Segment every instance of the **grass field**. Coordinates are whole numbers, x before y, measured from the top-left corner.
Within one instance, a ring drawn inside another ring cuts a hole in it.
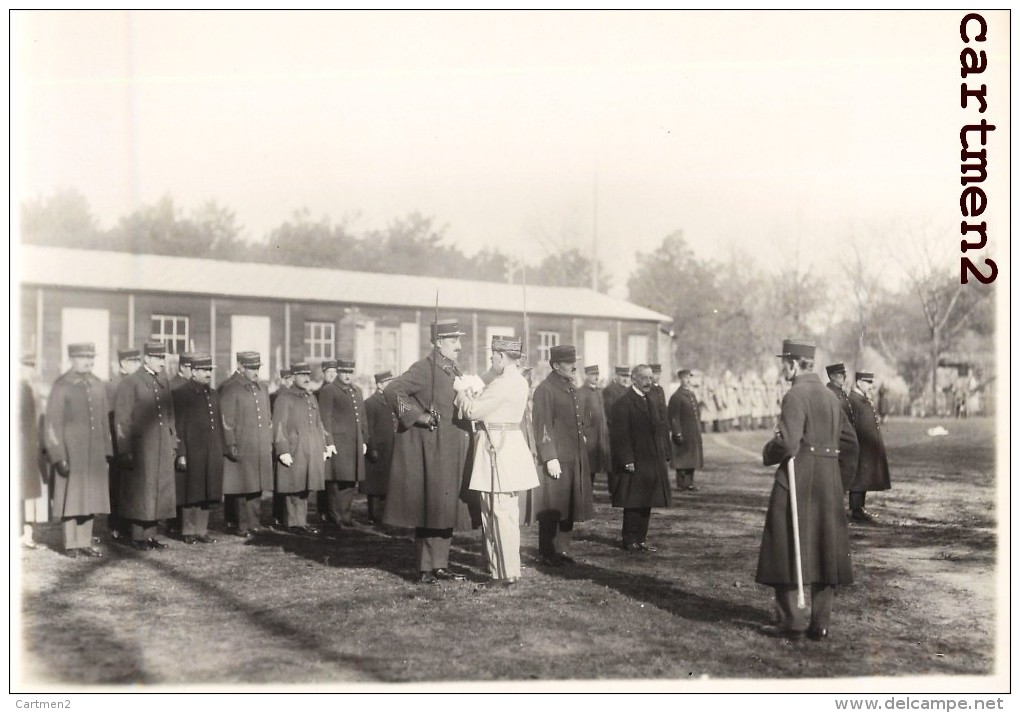
[[[549,681],[668,681],[679,691],[688,680],[732,680],[993,676],[1009,652],[995,653],[997,611],[1008,615],[1008,603],[995,600],[998,539],[994,421],[974,419],[946,422],[949,436],[927,436],[935,421],[893,420],[885,428],[894,489],[869,495],[868,507],[882,519],[879,526],[850,526],[855,584],[838,591],[828,642],[773,640],[757,632],[772,616],[772,591],[752,582],[773,470],[758,465],[766,431],[705,434],[706,469],[697,473],[698,492],[677,494],[672,509],[653,511],[649,540],[660,552],[633,556],[619,548],[621,512],[611,507],[600,475],[596,518],[575,527],[576,566],[550,570],[537,563],[537,528],[522,531],[523,578],[516,591],[489,593],[477,588],[484,579],[480,531],[455,535],[452,563],[471,580],[426,587],[412,583],[413,553],[411,532],[368,525],[361,500],[357,527],[311,537],[270,532],[248,542],[220,533],[217,544],[188,546],[174,540],[165,552],[138,552],[107,541],[101,520],[104,560],[70,560],[58,554],[59,530],[50,524],[36,529],[46,548],[21,551],[22,659],[11,686],[151,684],[318,684]]]

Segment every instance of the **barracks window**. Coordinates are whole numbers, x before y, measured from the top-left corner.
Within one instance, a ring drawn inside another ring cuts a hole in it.
[[[169,354],[181,354],[188,350],[189,336],[189,320],[188,316],[152,314],[151,319],[151,331],[152,339],[164,343]]]
[[[335,359],[335,324],[330,322],[304,322],[304,340],[306,357],[310,360]]]

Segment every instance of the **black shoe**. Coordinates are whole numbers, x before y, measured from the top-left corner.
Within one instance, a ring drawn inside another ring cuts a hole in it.
[[[153,548],[150,545],[149,541],[143,540],[131,540],[130,544],[133,548],[137,550],[146,551]]]
[[[643,551],[652,553],[657,552],[657,547],[648,544],[643,542],[637,544],[637,549]]]
[[[477,590],[481,592],[487,592],[510,591],[516,587],[518,580],[516,579],[490,579],[478,585]]]
[[[692,485],[688,485],[690,486],[686,486],[686,490],[691,491],[697,491],[699,490],[696,486]]]
[[[89,547],[87,548],[80,548],[79,553],[85,557],[94,558],[102,558],[104,555],[102,551],[95,547]]]
[[[560,552],[556,555],[563,564],[576,564],[576,560],[569,555],[565,552]]]
[[[432,571],[432,574],[438,579],[452,581],[464,581],[468,578],[464,575],[452,572],[444,568],[437,568]]]
[[[70,559],[74,559],[78,558],[78,548],[71,548],[64,551],[64,555]]]
[[[188,545],[192,545],[196,543],[197,539],[195,535],[185,535],[181,538],[183,542]]]
[[[851,519],[858,522],[873,524],[877,524],[878,520],[876,517],[866,510],[862,508],[851,511]]]
[[[829,635],[827,628],[816,628],[812,627],[808,629],[807,636],[814,641],[822,641],[827,639]]]
[[[202,534],[194,537],[194,540],[199,543],[208,544],[216,543],[217,539],[207,534]]]
[[[540,561],[542,565],[550,567],[562,567],[564,564],[557,555],[553,554],[554,555],[542,555]]]
[[[773,625],[768,626],[763,626],[760,631],[766,636],[774,638],[784,638],[794,640],[803,639],[807,635],[805,631],[794,630]]]
[[[154,538],[151,538],[147,541],[150,549],[166,549],[170,546],[164,542],[158,540]]]
[[[636,543],[625,543],[621,546],[625,551],[632,552],[637,552],[641,550],[640,546]]]
[[[438,584],[439,581],[433,573],[425,571],[427,572],[421,572],[419,577],[417,581],[418,584]]]

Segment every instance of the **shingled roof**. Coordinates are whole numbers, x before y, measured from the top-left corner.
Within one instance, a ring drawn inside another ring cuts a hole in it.
[[[166,293],[417,308],[433,308],[437,288],[442,308],[520,314],[525,306],[525,293],[520,285],[449,278],[376,273],[247,262],[232,262],[208,259],[25,245],[20,247],[21,263],[20,282],[26,285],[133,292]],[[527,286],[527,314],[556,315],[642,321],[670,322],[669,316],[587,288]]]

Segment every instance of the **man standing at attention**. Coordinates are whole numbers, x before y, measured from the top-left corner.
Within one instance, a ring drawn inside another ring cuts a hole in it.
[[[819,375],[813,372],[815,345],[811,340],[784,340],[781,354],[783,377],[792,384],[782,401],[779,422],[774,436],[763,448],[763,465],[780,465],[775,473],[760,548],[755,582],[774,587],[778,624],[763,628],[763,634],[774,637],[823,639],[827,637],[835,586],[852,584],[852,570],[838,459],[842,443],[852,440],[852,428],[837,402],[821,382]],[[794,466],[801,560],[800,569],[810,615],[797,607],[797,564],[795,555],[789,471],[791,462]]]
[[[455,418],[455,382],[461,375],[456,362],[461,350],[459,323],[455,320],[442,320],[431,324],[431,351],[384,388],[385,399],[401,425],[395,437],[383,523],[394,526],[415,528],[417,582],[424,584],[434,584],[441,580],[464,581],[466,576],[449,571],[449,553],[455,527],[470,528],[470,516],[460,496],[469,440],[467,424]]]
[[[581,389],[584,417],[586,424],[585,435],[590,473],[593,487],[597,472],[608,473],[612,467],[610,455],[609,435],[604,401],[599,385],[599,368],[597,364],[584,367],[585,380]]]
[[[843,363],[837,363],[826,366],[826,373],[829,380],[826,386],[836,397],[840,404],[843,412],[853,426],[854,422],[854,415],[850,400],[844,390],[846,371]],[[858,456],[858,446],[855,441],[852,447],[848,443],[841,446],[840,466],[842,483],[844,492],[850,490],[856,473],[856,467]]]
[[[116,437],[116,429],[114,408],[117,390],[121,381],[141,368],[141,352],[137,349],[118,350],[119,370],[111,378],[107,385],[108,423],[112,441],[113,457],[110,461],[109,472],[110,514],[107,521],[108,531],[115,540],[128,539],[129,524],[122,519],[119,497],[121,485],[120,464],[121,460]]]
[[[550,348],[550,373],[535,389],[532,414],[536,448],[545,472],[540,485],[533,493],[534,512],[539,524],[539,547],[542,564],[557,567],[576,561],[568,554],[574,524],[591,518],[593,514],[592,489],[584,433],[585,427],[580,394],[574,384],[577,356],[573,345],[557,345]]]
[[[105,384],[92,374],[95,358],[94,343],[70,344],[68,350],[72,365],[71,369],[56,380],[47,401],[45,424],[45,448],[55,472],[53,483],[53,517],[62,523],[64,553],[73,559],[80,554],[91,557],[101,557],[103,553],[92,545],[93,520],[96,514],[109,512],[108,470],[107,456],[113,455],[107,417],[108,412]]]
[[[671,435],[672,465],[676,472],[677,489],[681,491],[693,491],[698,490],[694,484],[694,471],[704,467],[702,443],[700,409],[698,396],[692,389],[692,373],[690,369],[682,369],[677,372],[681,384],[671,397],[668,406],[668,416]]]
[[[852,414],[852,422],[855,429],[859,448],[857,464],[854,477],[848,488],[851,519],[856,522],[874,524],[878,519],[864,508],[866,492],[887,490],[891,488],[890,474],[885,447],[878,416],[871,397],[874,374],[868,371],[858,371],[855,375],[855,385],[849,396]]]
[[[368,421],[368,451],[366,455],[366,478],[362,489],[367,497],[368,518],[373,523],[379,522],[385,502],[387,482],[392,456],[394,439],[398,426],[397,418],[386,402],[384,388],[393,378],[392,372],[386,371],[375,374],[376,392],[365,401],[365,410]]]
[[[614,380],[602,390],[604,406],[604,412],[608,421],[611,417],[612,406],[615,400],[627,392],[631,385],[630,369],[626,366],[616,366],[614,370]]]
[[[366,475],[365,453],[367,453],[368,425],[363,397],[359,388],[352,384],[355,361],[337,360],[337,379],[323,385],[318,394],[321,418],[335,445],[336,453],[327,467],[325,487],[326,495],[326,510],[322,519],[335,525],[353,526],[352,507],[359,482],[364,482]]]

